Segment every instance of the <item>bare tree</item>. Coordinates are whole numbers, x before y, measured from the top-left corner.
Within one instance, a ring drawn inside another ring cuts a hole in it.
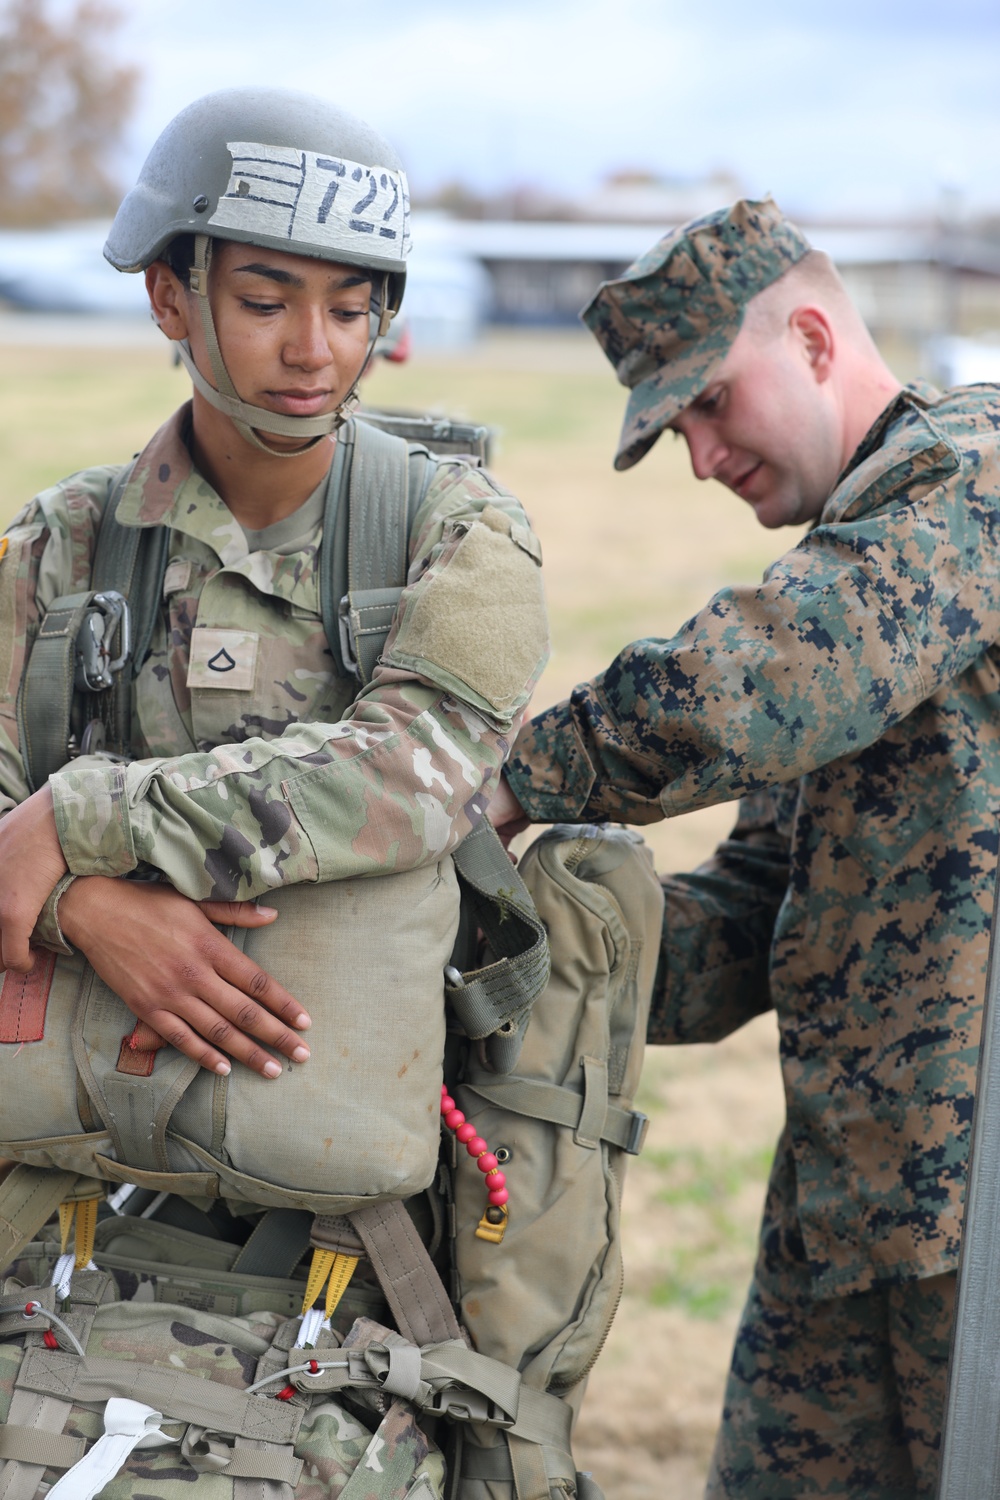
[[[9,226],[47,223],[103,213],[113,208],[120,196],[112,164],[133,104],[139,70],[116,63],[107,42],[122,21],[120,10],[102,0],[80,0],[72,10],[57,19],[48,14],[47,0],[0,0],[0,224]]]

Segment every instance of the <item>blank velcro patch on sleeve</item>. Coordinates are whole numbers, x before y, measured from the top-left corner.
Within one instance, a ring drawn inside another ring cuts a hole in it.
[[[478,522],[472,525],[443,570],[426,585],[406,611],[389,656],[390,661],[415,669],[434,682],[442,671],[466,685],[499,715],[507,716],[522,707],[547,645],[547,627],[540,569],[529,552],[510,537],[509,530]]]

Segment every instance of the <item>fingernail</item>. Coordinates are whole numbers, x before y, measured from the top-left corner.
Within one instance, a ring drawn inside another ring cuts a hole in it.
[[[276,914],[277,910],[278,909],[264,905],[259,902],[255,902],[255,909],[262,914],[269,915]]]
[[[297,1046],[291,1054],[291,1061],[299,1063],[306,1061],[310,1056],[310,1050],[304,1046]]]
[[[311,1028],[311,1018],[304,1012],[297,1017],[293,1023],[296,1028],[302,1030]]]
[[[231,1065],[225,1061],[220,1061],[215,1066],[215,1073],[222,1075],[229,1075],[231,1071]]]
[[[280,1076],[282,1069],[280,1064],[272,1060],[265,1064],[263,1071],[265,1076],[272,1078]]]

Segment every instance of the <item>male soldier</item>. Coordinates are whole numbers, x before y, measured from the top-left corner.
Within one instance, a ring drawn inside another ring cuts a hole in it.
[[[935,1484],[996,857],[1000,766],[1000,392],[988,385],[948,393],[900,386],[882,361],[832,266],[769,202],[741,202],[668,235],[620,279],[603,285],[583,315],[631,394],[615,467],[635,464],[666,429],[685,438],[696,476],[721,480],[769,527],[810,521],[808,535],[769,569],[761,586],[722,590],[671,639],[639,641],[523,731],[494,807],[499,825],[560,819],[644,822],[741,797],[734,835],[693,875],[666,878],[667,906],[652,1042],[713,1041],[773,1004],[778,1014],[787,1117],[770,1180],[754,1279],[736,1345],[707,1494],[746,1497],[932,1495]]]
[[[466,461],[442,462],[414,501],[406,583],[389,637],[365,685],[336,660],[322,622],[320,579],[325,514],[344,514],[347,437],[337,435],[374,341],[402,299],[409,239],[407,182],[393,148],[362,122],[318,98],[285,90],[231,89],[195,101],[162,132],[112,227],[105,255],[120,271],[144,271],[153,315],[190,370],[194,397],[150,439],[119,495],[118,526],[165,530],[166,560],[150,644],[133,684],[132,763],[73,760],[30,797],[17,698],[41,619],[55,599],[90,589],[96,534],[122,468],[92,467],[41,494],[17,518],[0,552],[0,934],[4,968],[30,969],[29,937],[58,949],[74,941],[108,983],[154,1031],[206,1067],[227,1074],[232,1056],[271,1078],[282,1070],[267,1047],[304,1061],[303,1007],[212,927],[209,919],[256,926],[271,919],[252,900],[281,885],[372,875],[434,862],[459,842],[481,815],[546,654],[537,547],[517,500]],[[378,526],[394,527],[396,496],[388,492]],[[160,883],[121,879],[134,872],[163,875]]]

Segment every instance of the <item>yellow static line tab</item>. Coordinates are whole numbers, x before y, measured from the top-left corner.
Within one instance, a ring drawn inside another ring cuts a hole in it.
[[[0,560],[1,562],[8,550],[9,544],[9,540],[6,536],[0,539]]]
[[[316,1301],[322,1288],[326,1284],[325,1317],[330,1318],[340,1301],[358,1264],[358,1257],[345,1255],[315,1246],[302,1307],[303,1316]]]
[[[71,1228],[75,1227],[75,1270],[85,1269],[92,1259],[99,1206],[104,1198],[95,1197],[86,1200],[65,1202],[59,1206],[59,1218],[62,1254],[66,1253]]]

